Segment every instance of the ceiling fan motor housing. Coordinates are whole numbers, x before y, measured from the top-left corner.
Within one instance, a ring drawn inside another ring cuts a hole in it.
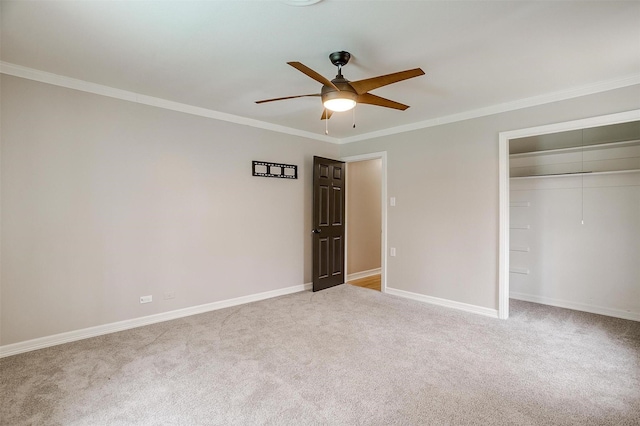
[[[332,80],[336,87],[341,90],[338,91],[334,88],[330,86],[324,85],[321,90],[321,97],[323,103],[329,100],[334,99],[350,99],[354,101],[357,101],[358,94],[349,83],[347,79],[341,78],[337,78]]]

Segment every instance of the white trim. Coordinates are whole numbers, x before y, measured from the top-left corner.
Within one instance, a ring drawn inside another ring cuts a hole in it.
[[[515,292],[511,292],[510,297],[513,299],[536,303],[574,310],[613,317],[635,321],[640,321],[640,313],[609,308],[558,299],[549,298],[547,297]]]
[[[148,325],[198,314],[272,298],[299,292],[311,290],[311,283],[269,291],[210,303],[137,318],[53,335],[7,345],[0,346],[0,358],[80,340]]]
[[[339,139],[323,135],[279,125],[204,108],[141,94],[59,75],[0,61],[0,73],[67,88],[118,99],[141,104],[189,114],[272,131],[336,144],[340,143]]]
[[[629,140],[627,141],[613,142],[607,143],[587,145],[573,147],[548,149],[536,151],[510,154],[510,159],[517,158],[537,157],[539,156],[552,155],[560,153],[582,152],[602,150],[605,149],[640,145],[640,140]]]
[[[640,84],[640,74],[636,74],[614,80],[591,84],[579,87],[517,100],[446,116],[364,134],[347,138],[341,139],[340,143],[344,144],[385,136],[462,121],[532,107],[589,95],[608,91]]]
[[[579,176],[592,176],[615,175],[623,175],[636,173],[640,172],[640,169],[630,169],[626,170],[597,171],[584,172],[580,172],[561,174],[535,175],[526,176],[510,177],[509,180],[529,180],[533,179],[556,178],[567,178]]]
[[[347,163],[377,159],[381,159],[381,228],[381,266],[380,270],[381,280],[381,292],[383,293],[387,292],[387,208],[388,208],[386,199],[387,197],[387,154],[386,150],[381,152],[378,152],[363,154],[341,158],[341,160]]]
[[[509,179],[501,179],[502,176],[509,176],[509,148],[508,141],[503,143],[503,133],[499,133],[499,140],[499,226],[499,248],[498,271],[498,317],[504,320],[508,319],[509,313],[509,288],[510,226],[510,202]],[[505,293],[507,297],[502,297]]]
[[[498,311],[494,309],[464,303],[430,296],[393,288],[387,288],[387,293],[393,295],[399,296],[417,301],[450,308],[461,310],[463,311],[486,316],[493,318],[498,318]]]
[[[591,84],[575,88],[504,103],[405,125],[341,139],[234,115],[144,95],[34,69],[6,62],[0,60],[0,73],[68,88],[185,113],[283,133],[331,143],[344,144],[407,132],[516,110],[560,101],[622,88],[640,84],[640,73],[613,80]]]
[[[374,268],[376,269],[372,269],[364,271],[354,273],[347,275],[347,281],[351,281],[360,279],[376,275],[381,274],[381,268]]]
[[[640,120],[640,108],[628,111],[601,116],[590,117],[588,118],[556,123],[529,128],[501,132],[499,136],[504,136],[511,139],[542,135],[574,130],[585,129]]]
[[[625,112],[570,121],[535,127],[503,132],[499,132],[499,258],[499,317],[507,320],[509,313],[509,232],[510,226],[509,205],[509,141],[513,139],[540,135],[572,130],[583,129],[640,120],[640,109]]]

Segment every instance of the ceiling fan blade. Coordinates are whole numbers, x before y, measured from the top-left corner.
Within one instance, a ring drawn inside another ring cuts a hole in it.
[[[353,82],[348,82],[360,96],[361,95],[371,90],[384,86],[408,79],[420,76],[425,74],[423,70],[419,68],[403,71],[366,79]]]
[[[321,120],[330,119],[333,113],[334,112],[325,108],[321,117]]]
[[[331,81],[320,74],[299,62],[286,62],[290,65],[320,83],[324,85],[329,86],[339,91],[341,90],[335,85]]]
[[[296,98],[305,97],[318,97],[322,95],[320,94],[307,94],[305,95],[300,95],[292,96],[277,98],[256,101],[257,104],[269,102],[283,100]]]
[[[410,106],[368,93],[364,93],[366,94],[359,95],[357,99],[357,103],[374,105],[379,106],[401,110],[406,110]]]

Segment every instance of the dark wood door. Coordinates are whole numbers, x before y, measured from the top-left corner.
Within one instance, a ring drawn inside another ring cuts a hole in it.
[[[345,277],[344,269],[345,263],[345,176],[345,162],[314,156],[313,193],[313,272],[313,291],[321,290],[344,283]]]

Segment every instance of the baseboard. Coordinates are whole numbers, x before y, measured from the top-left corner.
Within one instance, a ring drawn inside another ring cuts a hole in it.
[[[53,335],[7,345],[0,346],[0,358],[80,340],[148,325],[198,314],[280,296],[310,290],[312,285],[308,283],[231,299],[200,305],[132,319]]]
[[[454,301],[425,295],[387,287],[386,293],[422,302],[455,309],[486,316],[498,319],[498,310]]]
[[[640,321],[640,313],[626,311],[581,303],[568,301],[523,293],[515,292],[510,292],[509,296],[513,299],[553,306],[580,311],[635,321]]]
[[[346,280],[347,282],[375,275],[377,275],[381,274],[381,268],[377,268],[369,270],[354,273],[347,275]]]

